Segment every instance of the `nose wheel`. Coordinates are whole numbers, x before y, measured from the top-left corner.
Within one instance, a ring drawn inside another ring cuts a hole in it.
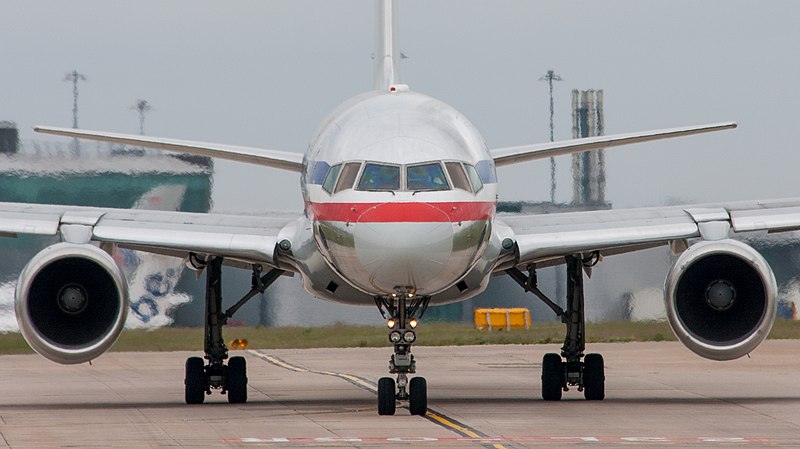
[[[397,391],[396,390],[395,380],[389,377],[384,377],[379,379],[378,384],[378,411],[379,415],[394,415],[396,410]]]
[[[427,386],[426,379],[422,377],[415,377],[411,379],[409,386],[409,408],[411,415],[424,416],[427,412]]]
[[[427,412],[427,383],[425,378],[421,377],[413,377],[408,384],[408,391],[405,396],[408,403],[408,407],[411,415],[424,416]],[[401,397],[397,388],[395,380],[390,377],[382,377],[378,383],[378,411],[379,415],[395,415],[397,402]]]
[[[419,319],[427,308],[430,298],[426,297],[418,297],[403,291],[386,298],[376,298],[376,303],[384,318],[388,318],[387,323],[389,330],[389,339],[393,346],[394,352],[389,361],[389,374],[396,374],[396,378],[386,377],[379,379],[378,386],[378,415],[394,415],[398,402],[407,402],[409,410],[412,415],[423,416],[427,413],[427,381],[422,377],[414,377],[409,380],[409,374],[416,374],[416,363],[411,351],[412,344],[417,340],[415,330]]]

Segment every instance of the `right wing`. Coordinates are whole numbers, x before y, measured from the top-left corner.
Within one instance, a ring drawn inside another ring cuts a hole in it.
[[[74,239],[113,244],[142,251],[179,257],[186,257],[191,253],[220,256],[246,264],[258,263],[275,267],[279,265],[276,248],[281,230],[297,221],[299,214],[276,213],[269,217],[180,212],[11,203],[0,203],[0,236],[14,237],[20,234],[45,235],[54,236],[60,234],[66,240]]]
[[[300,173],[302,169],[303,154],[298,153],[249,147],[171,139],[106,132],[41,126],[33,128],[36,132],[61,136],[147,147],[176,152],[236,161],[278,168]]]
[[[534,160],[580,152],[611,147],[691,135],[736,128],[737,124],[733,122],[727,122],[707,125],[693,126],[613,135],[593,137],[561,141],[492,149],[490,153],[497,167]]]
[[[516,248],[515,266],[525,267],[529,263],[541,267],[563,263],[565,255],[586,253],[597,251],[603,256],[619,254],[673,243],[675,250],[685,249],[685,240],[699,237],[714,240],[743,232],[758,231],[778,232],[800,230],[800,198],[787,199],[764,201],[748,201],[727,203],[576,212],[529,215],[497,215],[498,222],[508,227],[508,237],[514,240]]]

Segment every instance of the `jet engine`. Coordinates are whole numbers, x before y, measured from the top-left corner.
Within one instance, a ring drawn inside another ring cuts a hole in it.
[[[90,361],[107,351],[117,339],[124,326],[129,306],[127,286],[123,273],[110,256],[98,247],[88,244],[57,243],[46,248],[33,257],[20,274],[16,289],[15,302],[17,320],[22,334],[28,343],[36,352],[53,361],[64,364],[75,364]]]
[[[678,259],[667,275],[665,289],[665,299],[667,315],[671,328],[680,341],[699,356],[714,360],[732,360],[750,353],[766,338],[775,320],[777,304],[777,286],[773,272],[762,256],[750,246],[737,241],[728,239],[717,241],[704,241],[691,246]]]

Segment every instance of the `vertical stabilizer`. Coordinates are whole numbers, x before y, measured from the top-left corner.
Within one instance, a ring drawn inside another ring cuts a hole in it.
[[[376,26],[374,56],[374,89],[379,90],[387,89],[390,85],[400,83],[399,74],[399,68],[400,52],[397,45],[397,0],[376,0]]]

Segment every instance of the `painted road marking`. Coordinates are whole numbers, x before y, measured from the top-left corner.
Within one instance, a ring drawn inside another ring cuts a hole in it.
[[[502,443],[601,443],[609,444],[640,443],[654,443],[654,448],[661,444],[755,444],[760,446],[768,444],[783,444],[787,441],[758,438],[730,437],[682,437],[676,438],[649,436],[606,436],[536,436],[500,437],[485,438],[408,436],[404,437],[330,437],[308,438],[285,438],[281,437],[267,438],[247,438],[225,439],[224,442],[257,444],[274,443],[325,443],[348,442],[352,443],[365,442],[371,443],[380,442],[409,444],[414,443],[461,442],[471,442],[484,444],[490,442],[497,444]]]
[[[472,427],[458,421],[433,408],[428,407],[428,411],[424,418],[440,426],[456,433],[461,437],[468,438],[464,441],[472,441],[480,443],[485,447],[496,449],[509,449],[508,447],[498,443],[498,439],[489,436]],[[319,371],[307,368],[290,363],[277,357],[258,350],[247,350],[250,354],[276,366],[296,372],[306,372],[314,374],[337,377],[374,394],[377,394],[377,384],[367,379],[351,374],[327,371]]]
[[[459,435],[458,437],[434,437],[416,436],[394,437],[348,437],[290,438],[277,437],[273,438],[248,438],[228,439],[224,442],[260,444],[270,443],[307,444],[314,443],[359,442],[374,443],[378,442],[397,443],[432,443],[467,442],[476,443],[488,448],[505,449],[516,443],[589,443],[622,444],[638,443],[665,444],[748,444],[760,447],[767,444],[779,444],[780,441],[761,438],[729,437],[684,437],[676,438],[660,436],[539,436],[497,437],[489,436],[430,407],[427,414],[424,418]],[[304,372],[337,377],[367,391],[377,394],[377,385],[369,380],[352,374],[314,370],[297,365],[261,351],[247,350],[250,354],[276,366],[295,372]]]

